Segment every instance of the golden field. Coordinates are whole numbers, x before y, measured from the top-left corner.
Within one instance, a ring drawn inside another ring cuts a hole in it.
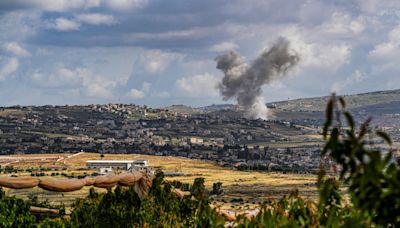
[[[228,203],[233,199],[242,199],[244,203],[254,205],[269,199],[275,199],[288,194],[295,189],[299,190],[301,196],[308,198],[314,198],[316,194],[316,189],[315,185],[316,179],[316,175],[300,174],[288,174],[269,172],[239,171],[229,168],[219,166],[212,162],[178,157],[164,156],[156,156],[132,154],[105,154],[103,160],[137,160],[139,159],[148,160],[151,166],[160,169],[165,172],[183,172],[186,176],[171,177],[167,177],[168,180],[176,180],[187,183],[192,183],[195,178],[200,177],[205,178],[206,188],[211,189],[214,182],[222,182],[223,194],[214,198],[214,202],[218,204],[220,203],[234,207],[236,206]],[[59,172],[73,173],[76,175],[84,173],[89,174],[97,170],[86,170],[86,160],[101,160],[100,154],[94,153],[78,153],[76,154],[51,154],[0,156],[0,165],[12,165],[17,168],[45,167],[62,168],[67,169],[63,171],[49,171],[46,173]],[[77,198],[82,198],[86,196],[89,188],[85,188],[79,191],[70,193],[55,193],[37,189],[13,190],[6,190],[8,194],[25,198],[32,195],[36,196],[41,200],[47,200],[51,203],[59,203],[70,204]],[[15,175],[21,176],[30,174],[21,172]]]

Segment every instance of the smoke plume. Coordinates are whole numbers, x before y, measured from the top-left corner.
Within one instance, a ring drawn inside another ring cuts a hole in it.
[[[279,38],[272,47],[264,52],[250,64],[247,64],[239,54],[233,51],[224,55],[220,56],[215,59],[217,62],[217,69],[219,69],[225,74],[221,82],[218,86],[220,92],[224,100],[235,98],[240,108],[246,110],[247,114],[250,118],[256,118],[267,119],[267,109],[263,97],[261,96],[262,90],[262,86],[269,84],[273,81],[283,78],[289,69],[298,63],[300,57],[295,53],[290,53],[289,48],[289,41],[283,38]]]

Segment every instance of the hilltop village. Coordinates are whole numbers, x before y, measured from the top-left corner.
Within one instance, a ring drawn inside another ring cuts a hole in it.
[[[252,120],[243,118],[240,112],[234,111],[230,108],[210,107],[206,109],[193,109],[183,106],[174,106],[163,109],[154,109],[143,106],[119,104],[106,104],[108,105],[22,107],[18,106],[0,109],[0,154],[25,154],[40,153],[44,154],[59,153],[94,152],[101,154],[123,153],[130,154],[167,155],[209,160],[217,162],[221,165],[235,167],[239,169],[248,169],[278,171],[313,172],[317,170],[320,164],[321,140],[318,134],[321,130],[320,126],[314,125],[303,126],[280,120]]]

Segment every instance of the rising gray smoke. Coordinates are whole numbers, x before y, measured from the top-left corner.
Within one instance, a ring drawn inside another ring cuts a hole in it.
[[[283,38],[279,38],[273,46],[269,50],[265,51],[249,65],[245,63],[241,56],[237,53],[233,51],[227,54],[220,56],[215,59],[217,62],[217,68],[224,72],[224,76],[221,82],[218,86],[220,92],[224,100],[236,98],[239,107],[247,111],[248,116],[252,118],[258,118],[267,119],[267,108],[261,95],[262,91],[262,86],[270,83],[275,80],[283,78],[286,74],[287,70],[297,64],[299,60],[299,56],[295,53],[290,53],[289,48],[289,41]]]

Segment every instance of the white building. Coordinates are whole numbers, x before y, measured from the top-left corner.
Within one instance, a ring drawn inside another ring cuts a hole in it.
[[[148,165],[148,160],[134,160],[133,162],[133,166],[143,167],[147,167]]]
[[[129,170],[134,167],[147,167],[148,165],[148,161],[146,160],[87,160],[86,163],[87,167],[91,169],[102,168],[109,168],[118,169]]]
[[[105,175],[114,173],[113,172],[113,171],[111,167],[107,167],[109,168],[100,168],[100,175]]]
[[[133,172],[136,171],[143,172],[148,174],[152,174],[153,173],[153,169],[149,167],[148,166],[148,161],[146,160],[136,160],[133,164],[129,170],[129,171]]]
[[[189,142],[189,143],[194,144],[203,144],[204,140],[202,138],[194,137],[190,137]]]

